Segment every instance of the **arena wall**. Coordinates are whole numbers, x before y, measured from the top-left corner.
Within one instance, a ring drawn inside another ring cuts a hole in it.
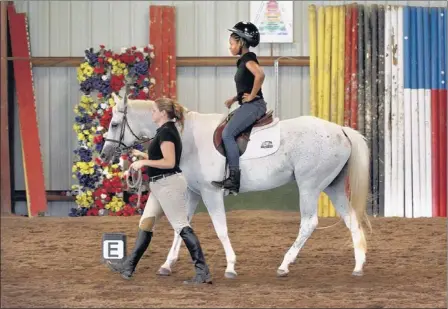
[[[249,1],[101,1],[15,1],[17,12],[25,12],[28,16],[32,56],[41,57],[66,56],[75,57],[83,56],[85,49],[103,44],[115,50],[134,45],[138,47],[150,43],[149,32],[149,4],[176,5],[177,41],[177,56],[228,56],[228,33],[226,29],[238,21],[249,19]],[[68,190],[73,182],[71,170],[76,139],[72,128],[74,116],[73,107],[78,103],[80,95],[78,82],[76,78],[76,68],[49,68],[39,67],[33,69],[40,138],[45,172],[45,182],[47,190]],[[223,101],[234,93],[233,75],[235,67],[182,67],[177,69],[178,99],[189,108],[201,112],[226,112]],[[279,67],[280,118],[285,119],[309,114],[309,67]],[[254,50],[259,56],[308,56],[308,4],[324,5],[350,3],[349,1],[294,1],[294,44],[263,44]],[[277,209],[298,209],[297,191],[294,186],[286,186],[277,190],[229,198],[227,209],[243,209],[273,207]],[[25,190],[17,112],[16,108],[14,131],[14,185],[16,190]],[[266,79],[263,89],[270,109],[275,109],[275,76],[273,67],[264,67]],[[446,1],[359,1],[367,3],[433,6],[445,6]],[[74,202],[51,201],[49,207],[49,215],[66,216]],[[15,213],[26,213],[26,202],[16,202]]]

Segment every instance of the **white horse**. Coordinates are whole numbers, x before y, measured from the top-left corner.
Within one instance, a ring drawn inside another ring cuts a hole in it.
[[[329,196],[336,210],[351,232],[354,249],[355,265],[352,275],[361,276],[366,258],[366,241],[362,225],[363,219],[369,224],[365,209],[369,185],[369,150],[364,138],[360,133],[353,129],[310,116],[302,116],[296,118],[280,121],[277,117],[267,124],[260,123],[249,132],[250,139],[244,152],[240,158],[241,178],[240,193],[272,189],[295,181],[299,189],[301,221],[299,233],[293,244],[286,253],[277,271],[277,276],[286,276],[289,272],[288,266],[295,261],[301,249],[318,224],[317,208],[319,195],[323,191]],[[212,185],[210,181],[224,179],[226,158],[218,151],[214,140],[220,141],[220,135],[214,134],[216,128],[226,119],[226,115],[213,113],[205,114],[186,110],[184,128],[181,132],[183,147],[180,166],[187,180],[189,197],[188,208],[189,221],[193,216],[201,197],[210,215],[217,235],[221,242],[225,252],[227,263],[225,278],[234,278],[238,275],[235,270],[236,256],[231,244],[228,234],[224,201],[226,193]],[[142,136],[153,137],[157,126],[151,120],[151,106],[153,101],[123,99],[113,94],[116,105],[101,155],[103,161],[109,161],[117,151],[119,146],[131,147]],[[158,275],[170,275],[173,266],[178,258],[181,242],[180,236],[175,233],[173,243],[165,262],[158,271]],[[345,192],[345,181],[349,176],[350,202]]]

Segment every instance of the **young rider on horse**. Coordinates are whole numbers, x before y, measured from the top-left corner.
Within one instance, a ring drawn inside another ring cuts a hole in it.
[[[235,139],[243,131],[263,116],[266,112],[266,103],[263,98],[261,87],[265,77],[264,73],[258,62],[256,54],[249,51],[249,47],[256,47],[260,41],[260,35],[256,26],[250,22],[238,22],[233,28],[228,30],[232,32],[229,39],[231,55],[241,55],[237,62],[237,70],[235,76],[237,95],[225,101],[225,104],[229,110],[233,103],[237,101],[240,105],[228,122],[222,133],[222,138],[231,176],[223,181],[212,181],[212,184],[220,188],[224,188],[237,193],[239,192],[240,182],[239,155],[239,149]]]

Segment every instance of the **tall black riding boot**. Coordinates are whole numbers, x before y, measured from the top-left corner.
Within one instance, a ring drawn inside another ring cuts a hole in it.
[[[208,266],[205,261],[205,258],[198,239],[196,235],[191,227],[187,226],[181,230],[180,234],[190,254],[193,261],[196,273],[195,277],[190,280],[184,281],[185,284],[196,284],[207,283],[212,284],[212,279],[209,270]]]
[[[111,270],[115,272],[119,272],[124,279],[130,279],[132,276],[139,261],[148,247],[151,241],[153,233],[149,232],[139,229],[137,239],[134,247],[132,253],[128,256],[124,262],[120,263],[113,263],[107,260],[107,265]]]
[[[212,184],[217,187],[227,189],[232,192],[238,193],[239,192],[240,184],[240,168],[230,167],[229,170],[230,174],[228,178],[222,181],[212,181]]]

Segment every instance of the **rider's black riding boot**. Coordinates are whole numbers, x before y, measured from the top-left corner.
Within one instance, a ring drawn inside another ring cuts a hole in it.
[[[209,271],[208,265],[206,264],[204,255],[199,241],[196,235],[191,227],[187,226],[181,230],[180,235],[184,242],[190,254],[194,264],[196,275],[191,279],[183,282],[186,284],[198,284],[205,283],[212,284],[212,280],[211,275]]]
[[[150,244],[153,233],[149,232],[139,229],[139,230],[136,242],[132,252],[126,259],[123,263],[113,263],[107,260],[107,265],[111,270],[115,272],[119,272],[124,279],[130,279],[132,276],[139,261]]]
[[[240,184],[240,169],[231,167],[229,169],[230,174],[228,178],[222,181],[212,181],[212,184],[218,187],[219,187],[230,190],[231,191],[237,193],[239,192]]]

